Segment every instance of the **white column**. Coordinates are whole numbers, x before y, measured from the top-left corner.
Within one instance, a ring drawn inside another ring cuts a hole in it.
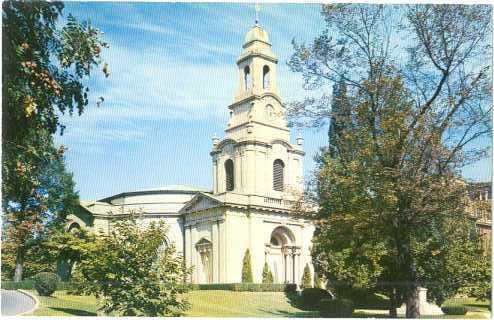
[[[195,245],[198,239],[197,238],[197,231],[196,226],[191,226],[192,230],[191,231],[192,234],[191,239],[192,239],[191,244],[191,264],[194,268],[192,279],[193,279],[193,283],[199,283],[199,274],[198,270],[199,266],[198,260],[199,262],[199,256],[195,248]]]
[[[214,221],[212,227],[212,254],[211,258],[213,259],[212,264],[212,269],[211,271],[213,275],[213,283],[219,283],[219,247],[218,226],[218,221]]]
[[[227,281],[226,266],[227,261],[226,240],[226,222],[224,219],[223,221],[219,221],[218,228],[219,247],[218,245],[219,253],[219,258],[221,258],[221,260],[219,260],[219,282],[222,283],[226,283]]]
[[[186,267],[189,268],[191,267],[191,256],[192,252],[190,248],[191,248],[191,233],[190,226],[185,226],[185,239],[184,252],[184,256],[186,263]],[[189,280],[192,281],[192,277],[191,276]]]
[[[218,191],[218,178],[217,174],[218,168],[218,162],[217,160],[213,160],[213,193],[217,193]]]

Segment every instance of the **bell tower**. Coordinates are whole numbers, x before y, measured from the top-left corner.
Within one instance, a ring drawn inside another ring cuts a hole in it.
[[[303,140],[299,137],[296,144],[290,144],[290,130],[286,121],[285,108],[280,97],[277,82],[277,58],[273,51],[267,32],[256,22],[246,34],[241,53],[236,63],[238,70],[238,85],[232,104],[228,106],[230,117],[223,140],[214,137],[212,150],[214,182],[213,190],[215,194],[221,194],[227,192],[276,198],[286,197],[291,190],[302,191],[302,185]]]

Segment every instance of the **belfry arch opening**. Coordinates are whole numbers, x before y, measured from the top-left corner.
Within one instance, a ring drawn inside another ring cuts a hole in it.
[[[265,65],[263,68],[263,78],[262,76],[263,82],[263,89],[265,89],[265,90],[270,88],[270,70],[269,66]]]
[[[251,71],[249,66],[246,66],[244,69],[244,89],[247,90],[251,89],[252,87],[252,80]]]

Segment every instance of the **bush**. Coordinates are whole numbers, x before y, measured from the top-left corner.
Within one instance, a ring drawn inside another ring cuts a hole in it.
[[[1,288],[7,290],[15,290],[19,289],[28,290],[35,290],[34,280],[32,279],[27,279],[19,282],[11,281],[2,281],[1,284]],[[75,282],[59,282],[58,281],[56,290],[65,290],[69,291],[73,290],[79,285]]]
[[[244,256],[242,270],[242,282],[245,283],[252,283],[253,281],[253,277],[251,263],[251,258],[249,249],[247,249]]]
[[[312,287],[312,283],[311,280],[312,280],[310,268],[308,264],[306,264],[306,265],[303,272],[303,276],[301,282],[301,287],[305,289],[306,288],[310,288]]]
[[[354,304],[351,300],[347,299],[333,299],[335,300],[327,299],[322,299],[320,302],[320,314],[322,317],[341,318],[348,318],[352,316],[354,309]]]
[[[190,284],[186,286],[191,290],[225,290],[234,291],[241,292],[239,291],[262,292],[295,292],[296,288],[296,285],[288,284],[270,284],[248,283],[222,283],[220,284]]]
[[[468,308],[466,306],[462,305],[445,305],[447,306],[442,306],[441,309],[444,314],[451,315],[464,315],[468,312]]]
[[[39,273],[33,277],[34,283],[34,287],[40,296],[50,296],[54,293],[57,288],[58,278],[56,274],[49,272],[43,272]]]
[[[289,293],[295,293],[297,290],[297,284],[290,283],[292,284],[287,284],[283,285],[285,286],[284,288],[284,292]]]
[[[328,299],[332,298],[328,291],[323,289],[317,288],[305,288],[302,292],[300,300],[300,302],[303,308],[309,310],[315,310],[319,309],[321,299]]]
[[[262,276],[262,283],[265,284],[272,284],[274,280],[273,279],[273,275],[270,269],[268,264],[266,262],[263,269]]]

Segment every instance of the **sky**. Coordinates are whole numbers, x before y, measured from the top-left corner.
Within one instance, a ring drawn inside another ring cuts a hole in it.
[[[80,20],[90,20],[91,24],[104,32],[103,38],[111,46],[102,53],[111,71],[110,77],[105,78],[102,72],[95,72],[87,84],[91,88],[89,105],[81,116],[63,116],[61,120],[66,126],[63,136],[56,136],[56,143],[68,147],[66,154],[67,167],[73,174],[81,199],[96,200],[121,192],[157,188],[169,185],[184,184],[210,190],[212,185],[211,138],[215,135],[222,137],[228,120],[228,105],[232,104],[238,78],[236,61],[241,51],[245,35],[255,22],[254,4],[183,3],[67,2],[64,11],[65,16],[70,13]],[[291,41],[310,42],[324,29],[324,22],[317,4],[262,4],[259,16],[260,23],[268,33],[275,53],[278,57],[278,84],[282,98],[286,102],[299,100],[310,94],[303,89],[301,76],[290,71],[286,63],[293,52]],[[327,127],[317,129],[309,128],[302,130],[306,155],[304,165],[305,176],[309,177],[314,168],[314,157],[327,140]],[[466,168],[463,175],[470,180],[490,181],[491,173],[490,159],[485,159]],[[99,108],[95,105],[100,95],[105,100]]]

